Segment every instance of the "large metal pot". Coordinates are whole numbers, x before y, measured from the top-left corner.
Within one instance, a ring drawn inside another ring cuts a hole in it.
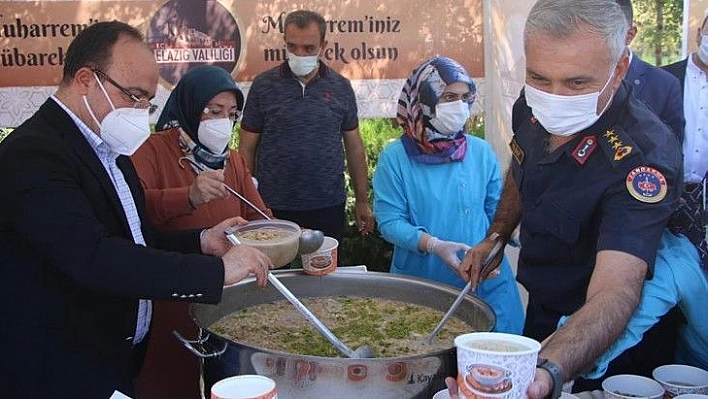
[[[256,287],[252,278],[224,289],[221,303],[217,305],[193,304],[191,310],[194,320],[202,329],[202,338],[198,344],[186,345],[197,355],[204,358],[203,371],[205,393],[208,398],[211,385],[220,379],[239,374],[257,374],[266,376],[276,381],[278,394],[280,399],[297,398],[431,398],[436,391],[444,388],[444,377],[456,374],[456,353],[454,347],[424,355],[394,358],[357,359],[304,356],[249,346],[223,338],[209,330],[210,326],[227,314],[262,303],[283,299],[282,295],[270,285],[263,290]],[[296,270],[276,271],[277,277],[299,298],[340,295],[361,296],[398,300],[446,311],[459,293],[458,289],[426,280],[386,273],[345,271],[342,267],[336,272],[323,276],[308,276]],[[484,301],[469,294],[456,310],[456,315],[468,323],[477,331],[491,331],[496,321],[494,312]]]

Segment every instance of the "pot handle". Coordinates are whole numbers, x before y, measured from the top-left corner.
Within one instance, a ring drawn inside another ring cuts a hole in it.
[[[193,344],[197,344],[202,346],[204,349],[205,344],[210,338],[210,334],[206,333],[208,334],[204,337],[196,340],[188,340],[183,337],[175,330],[173,330],[172,333],[176,338],[178,340],[182,343],[184,347],[198,357],[203,358],[209,358],[218,356],[222,354],[227,350],[228,343],[224,341],[224,345],[222,349],[217,350],[214,348],[215,352],[202,352],[202,350],[195,348]]]

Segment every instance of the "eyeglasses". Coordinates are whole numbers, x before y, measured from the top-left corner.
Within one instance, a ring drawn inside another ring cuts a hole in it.
[[[99,75],[109,82],[118,89],[130,99],[134,102],[133,108],[148,109],[149,114],[153,114],[157,110],[158,106],[154,104],[152,104],[149,100],[141,98],[132,93],[127,89],[119,84],[104,72],[97,69],[93,69],[93,73],[94,72]]]
[[[440,97],[438,103],[445,103],[452,102],[460,100],[463,102],[470,104],[474,102],[475,98],[475,93],[469,92],[462,94],[450,92],[444,92]]]
[[[204,106],[203,113],[210,116],[211,118],[216,119],[220,117],[224,117],[224,112],[226,109],[222,107],[218,106]],[[241,115],[241,111],[237,109],[229,109],[227,112],[226,117],[233,122],[235,122],[239,119]]]

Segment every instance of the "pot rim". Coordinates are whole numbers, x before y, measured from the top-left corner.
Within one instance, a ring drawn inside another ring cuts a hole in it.
[[[246,306],[233,309],[209,323],[203,321],[202,311],[217,310],[222,304],[225,298],[235,290],[255,288],[255,277],[249,277],[238,283],[225,287],[222,296],[222,303],[215,305],[200,304],[196,303],[190,305],[190,314],[194,322],[199,328],[220,341],[256,352],[266,353],[281,356],[302,358],[312,361],[343,361],[347,363],[358,363],[372,361],[384,361],[390,363],[398,361],[406,361],[444,354],[455,350],[454,341],[449,348],[408,356],[355,359],[343,357],[327,357],[299,354],[248,345],[238,341],[231,340],[211,330],[211,326],[224,315],[250,307]],[[320,279],[360,282],[373,281],[385,281],[394,284],[407,284],[419,288],[415,293],[418,301],[413,303],[429,306],[444,313],[449,306],[435,307],[420,302],[421,295],[426,289],[445,294],[449,297],[451,303],[459,293],[459,288],[426,279],[406,275],[377,272],[370,272],[352,273],[342,272],[339,267],[335,272],[321,276],[312,276],[306,274],[300,269],[271,270],[284,284],[288,285],[288,278],[306,279],[311,281],[315,287],[331,287],[331,284]],[[468,294],[461,304],[459,311],[464,308],[463,304],[477,308],[487,319],[486,325],[473,327],[478,332],[491,331],[496,323],[496,315],[490,305],[475,294]],[[298,295],[298,297],[317,297],[341,295],[368,297],[372,296],[360,292],[329,295]],[[266,300],[249,306],[286,299],[273,288],[269,286],[276,294],[271,296],[272,300]],[[382,297],[384,298],[405,301],[401,299]],[[296,295],[297,291],[290,288]]]

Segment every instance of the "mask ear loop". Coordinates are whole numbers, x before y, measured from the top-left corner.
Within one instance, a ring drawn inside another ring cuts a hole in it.
[[[96,124],[99,128],[100,131],[100,125],[101,125],[88,103],[87,99],[85,95],[84,96],[83,94],[82,99],[90,115]]]
[[[98,84],[112,108],[114,110],[116,109],[108,94],[100,80],[97,74],[94,71],[94,77],[95,77]]]
[[[611,69],[609,78],[603,86],[598,93],[598,99],[599,99],[602,92],[607,88],[609,84],[612,80],[614,76],[614,72],[616,68],[616,66]],[[602,115],[609,107],[612,100],[614,93],[612,93],[609,97],[607,102],[602,110],[598,113],[595,115]]]
[[[98,120],[89,104],[85,95],[84,96],[83,94],[82,99],[90,115],[100,130],[101,124]],[[115,110],[115,108],[103,85],[101,84],[100,80],[95,72],[93,74],[99,86],[103,92],[107,99],[113,110]]]

